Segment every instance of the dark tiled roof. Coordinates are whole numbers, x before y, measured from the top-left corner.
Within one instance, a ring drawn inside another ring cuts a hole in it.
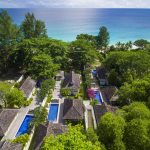
[[[6,141],[2,142],[0,144],[0,150],[22,150],[22,144],[17,143],[13,143]]]
[[[78,100],[74,99],[76,100],[65,99],[64,102],[63,118],[63,119],[67,119],[68,121],[68,119],[73,120],[82,120],[83,118],[83,104],[81,100]]]
[[[39,150],[43,142],[44,137],[46,136],[50,136],[52,133],[55,137],[56,136],[63,133],[67,131],[67,126],[60,124],[54,124],[49,122],[45,125],[40,124],[35,137],[34,141],[34,145],[33,149],[35,150]]]
[[[114,98],[116,97],[117,100],[117,96],[114,95],[116,95],[117,89],[115,86],[108,86],[104,87],[101,87],[100,90],[104,101],[110,104],[111,104],[111,101],[116,100],[111,98],[115,97]]]
[[[0,116],[0,136],[2,137],[5,133],[9,127],[16,115],[17,115],[18,111],[17,109],[3,109],[2,111],[0,110],[1,111]]]
[[[114,113],[117,109],[117,107],[115,107],[108,105],[105,104],[101,105],[94,105],[93,107],[96,120],[97,124],[98,124],[100,119],[106,112],[110,112]]]
[[[30,78],[32,77],[28,77],[24,82],[20,88],[20,90],[22,90],[27,98],[29,97],[36,84],[36,82],[35,81]]]
[[[74,71],[70,71],[72,72],[66,74],[65,77],[63,84],[63,87],[68,88],[66,87],[77,89],[81,88],[80,87],[80,74],[76,74]]]
[[[98,78],[101,79],[107,79],[107,70],[103,67],[98,67],[97,69],[96,67]]]

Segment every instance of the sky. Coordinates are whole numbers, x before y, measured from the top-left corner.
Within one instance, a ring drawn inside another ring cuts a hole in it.
[[[42,8],[40,7],[49,8],[150,8],[150,0],[0,0],[0,8]]]

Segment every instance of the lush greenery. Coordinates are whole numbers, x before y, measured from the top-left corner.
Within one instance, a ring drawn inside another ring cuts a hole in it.
[[[146,52],[142,51],[132,51],[134,52],[126,51],[116,51],[118,52],[113,52],[109,53],[104,62],[104,64],[109,73],[108,75],[109,83],[118,86],[120,86],[125,82],[129,83],[134,80],[134,79],[143,77],[146,73],[147,75],[150,69],[150,54]]]
[[[71,89],[67,88],[62,88],[60,91],[62,96],[67,96],[71,95]]]
[[[11,142],[15,143],[19,143],[23,145],[23,147],[24,147],[26,143],[27,143],[29,139],[29,135],[28,134],[25,134],[21,135],[16,138]]]
[[[98,139],[94,132],[91,131],[91,130],[86,133],[84,133],[84,129],[81,125],[71,126],[69,124],[69,127],[68,132],[62,134],[55,137],[53,135],[49,135],[51,136],[45,138],[42,148],[42,150],[88,150],[104,150],[104,149],[100,144],[98,141]]]
[[[46,79],[48,80],[44,80],[41,85],[40,91],[39,91],[38,95],[41,101],[42,100],[44,99],[46,95],[50,95],[51,93],[51,91],[54,87],[55,81],[52,79]]]
[[[16,88],[12,88],[11,85],[7,84],[9,83],[0,82],[0,103],[1,107],[8,108],[20,107],[24,105],[26,101],[26,98],[25,100],[24,96],[23,92],[19,90]]]
[[[137,102],[135,102],[128,106],[124,106],[122,109],[118,110],[116,114],[106,113],[100,120],[97,133],[99,137],[99,139],[106,147],[106,149],[117,150],[125,150],[123,149],[132,150],[146,150],[150,148],[150,138],[149,134],[150,130],[150,112],[149,108],[147,108],[145,104]]]
[[[45,107],[40,106],[34,109],[34,117],[31,123],[31,125],[35,125],[33,126],[38,127],[39,124],[47,122],[46,121],[47,115],[47,111]]]

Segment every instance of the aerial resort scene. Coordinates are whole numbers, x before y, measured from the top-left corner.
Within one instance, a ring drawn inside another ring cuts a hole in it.
[[[0,150],[150,150],[150,1],[146,0],[42,0],[0,0]]]

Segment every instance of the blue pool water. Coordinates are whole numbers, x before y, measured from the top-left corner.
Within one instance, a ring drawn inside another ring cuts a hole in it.
[[[58,108],[59,104],[52,104],[51,103],[50,108],[48,116],[48,121],[51,121],[52,122],[57,120]]]
[[[92,70],[93,77],[94,76],[98,75],[97,74],[97,71],[96,70]]]
[[[26,115],[26,116],[21,125],[16,135],[16,137],[17,137],[28,132],[29,127],[31,120],[32,122],[33,116],[29,115]]]
[[[103,102],[99,91],[95,91],[95,99],[98,100],[99,103],[102,103]]]

